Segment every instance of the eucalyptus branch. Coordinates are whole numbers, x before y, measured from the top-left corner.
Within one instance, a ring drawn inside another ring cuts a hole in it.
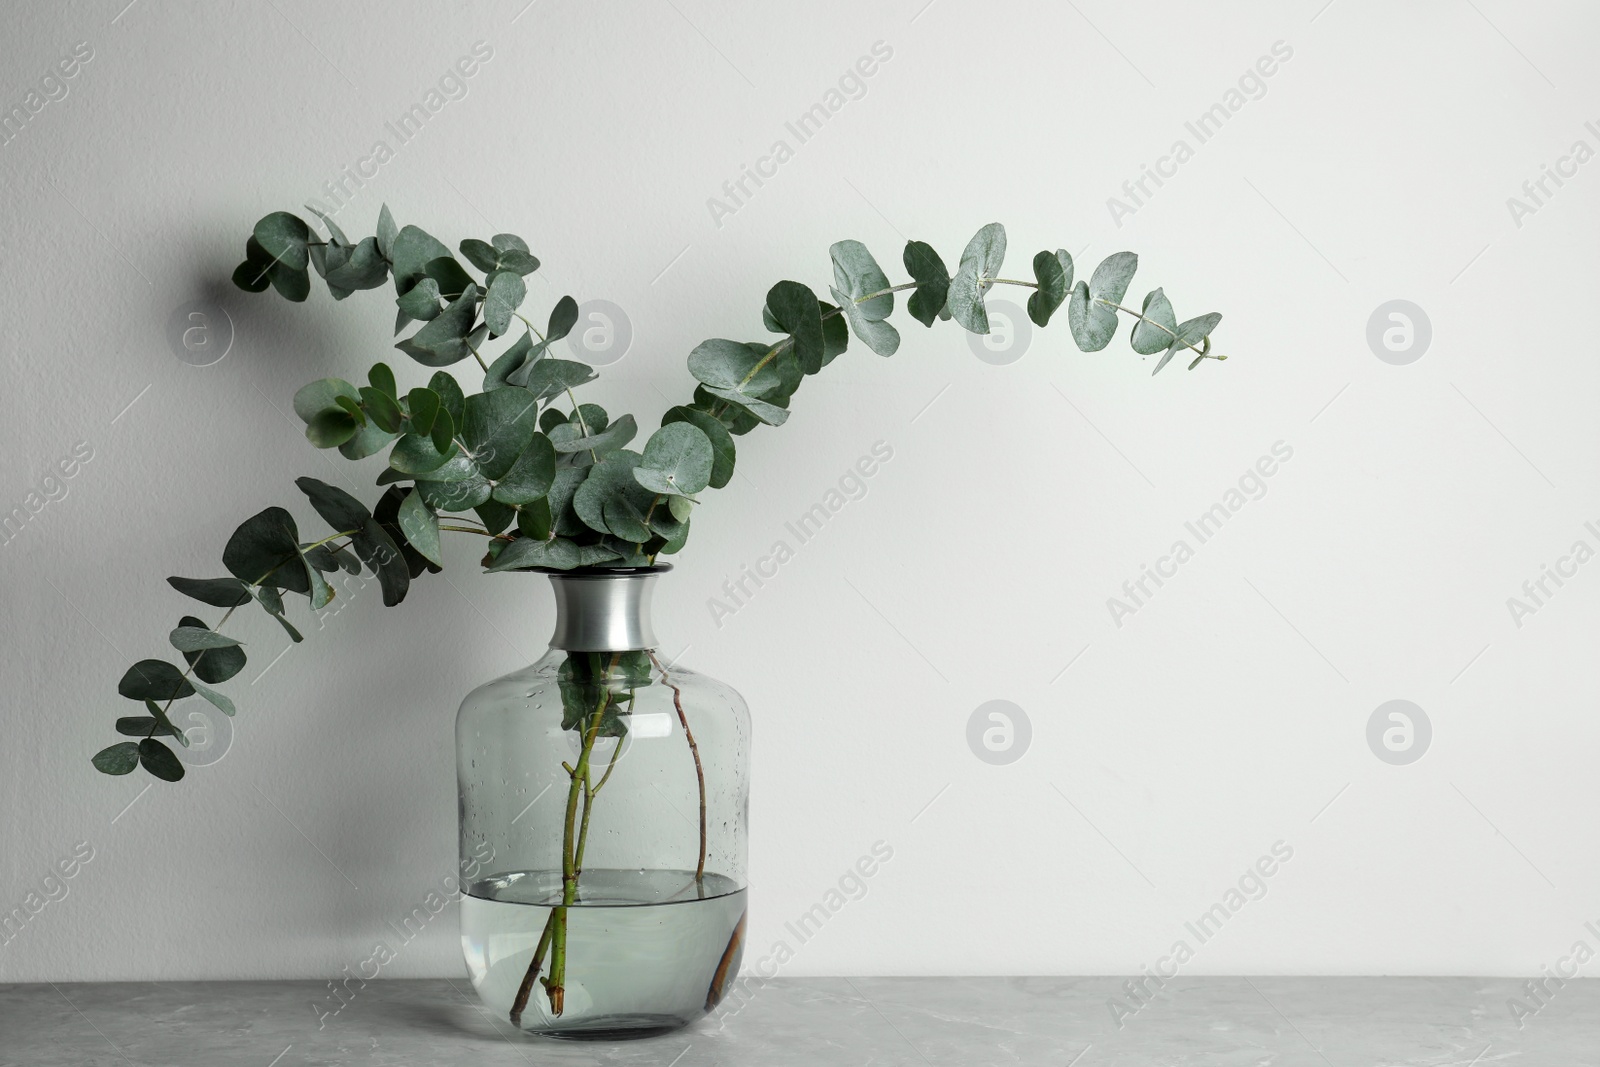
[[[682,689],[671,680],[666,669],[657,658],[654,652],[649,652],[649,660],[660,672],[662,682],[672,691],[674,706],[691,752],[695,768],[699,798],[699,851],[695,877],[697,887],[702,885],[707,854],[708,837],[707,830],[707,803],[704,771],[698,747],[688,723],[682,700]]]
[[[305,301],[314,269],[337,299],[393,281],[399,331],[417,324],[395,347],[433,373],[424,383],[402,389],[394,371],[381,361],[369,369],[365,386],[326,377],[296,392],[294,404],[312,444],[358,460],[388,451],[387,490],[372,512],[345,493],[307,478],[300,483],[320,513],[356,553],[378,578],[386,606],[401,602],[412,579],[442,566],[441,533],[472,533],[486,538],[488,570],[642,567],[683,549],[703,490],[727,485],[736,464],[736,437],[787,420],[796,389],[855,342],[885,357],[897,351],[902,335],[889,320],[901,292],[910,315],[928,328],[943,317],[976,334],[990,330],[985,295],[997,284],[1028,288],[1027,315],[1042,328],[1064,307],[1072,340],[1085,352],[1106,348],[1124,315],[1133,317],[1132,345],[1142,356],[1161,353],[1156,372],[1180,349],[1195,356],[1191,369],[1210,357],[1216,313],[1179,322],[1163,289],[1152,290],[1138,310],[1122,303],[1138,264],[1132,252],[1115,252],[1074,284],[1075,264],[1064,248],[1033,255],[1033,281],[1003,276],[1007,237],[999,223],[986,225],[969,241],[952,271],[928,243],[908,241],[901,257],[911,281],[893,285],[864,244],[846,239],[831,246],[831,302],[798,281],[780,281],[767,292],[761,318],[776,341],[706,340],[690,352],[688,369],[699,384],[691,401],[669,410],[638,452],[627,448],[639,429],[631,414],[611,418],[597,405],[579,403],[575,390],[597,376],[585,363],[549,354],[578,324],[578,303],[569,295],[555,302],[541,331],[526,307],[527,277],[541,266],[524,241],[512,234],[459,242],[461,258],[418,226],[399,227],[384,206],[374,236],[351,240],[325,216],[326,238],[292,213],[274,212],[257,221],[232,280],[242,289]],[[282,591],[303,593],[316,609],[334,594],[312,565],[302,578],[292,558],[328,544],[295,545],[289,513],[269,508],[239,527],[223,556],[234,579],[176,580],[187,594],[229,609],[253,597],[299,640],[282,611]],[[119,687],[125,696],[147,692],[171,706],[196,675],[160,661],[144,661],[148,673]],[[247,587],[238,560],[290,557],[289,564]],[[120,744],[95,756],[97,768],[127,774],[139,759]],[[472,359],[484,374],[482,391],[466,392],[447,368]],[[475,511],[483,528],[450,514]],[[527,331],[514,341],[505,338],[518,320]],[[572,402],[570,413],[552,406],[560,396]],[[226,640],[187,633],[185,642]],[[196,661],[209,664],[224,654],[201,654]]]

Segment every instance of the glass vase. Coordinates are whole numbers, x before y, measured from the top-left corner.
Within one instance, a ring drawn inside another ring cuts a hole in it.
[[[558,610],[550,651],[536,663],[473,689],[456,719],[462,869],[479,872],[462,888],[462,945],[471,981],[488,1010],[526,1031],[558,1037],[613,1038],[661,1033],[685,1025],[714,1008],[738,973],[746,924],[747,813],[750,723],[746,704],[734,689],[663,658],[651,626],[650,603],[655,581],[669,568],[548,572]]]

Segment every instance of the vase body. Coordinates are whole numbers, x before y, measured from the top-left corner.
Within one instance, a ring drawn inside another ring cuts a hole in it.
[[[750,723],[744,700],[728,686],[668,661],[657,649],[649,618],[650,593],[661,569],[551,573],[558,622],[550,651],[536,663],[476,688],[462,703],[457,721],[463,950],[472,984],[491,1013],[530,1032],[563,1037],[610,1038],[658,1033],[689,1023],[714,1007],[737,974],[745,929],[748,782]]]

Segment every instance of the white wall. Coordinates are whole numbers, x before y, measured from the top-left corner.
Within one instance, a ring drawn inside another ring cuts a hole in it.
[[[1104,354],[1079,354],[1060,322],[1007,366],[981,362],[952,323],[927,332],[902,314],[905,343],[892,361],[855,348],[799,394],[789,426],[740,439],[742,477],[713,498],[661,595],[658,624],[673,652],[744,691],[757,717],[751,965],[878,839],[895,855],[784,973],[1135,973],[1187,939],[1190,973],[1538,973],[1596,919],[1594,639],[1600,624],[1600,563],[1585,566],[1519,626],[1506,601],[1579,540],[1600,549],[1593,303],[1600,163],[1588,163],[1518,224],[1506,202],[1580,140],[1600,149],[1593,8],[1570,2],[1018,3],[828,0],[788,7],[701,0],[413,5],[103,1],[7,8],[0,40],[0,104],[14,104],[81,41],[94,55],[1,152],[0,308],[8,373],[0,511],[20,504],[80,441],[93,456],[4,548],[6,736],[0,755],[0,908],[23,906],[79,841],[94,855],[0,951],[3,979],[325,976],[362,959],[455,863],[451,717],[466,689],[539,655],[552,618],[542,578],[479,576],[471,543],[393,612],[369,589],[257,678],[287,642],[267,619],[245,623],[254,663],[231,688],[243,705],[224,758],[173,787],[93,773],[87,756],[113,739],[117,678],[189,609],[162,578],[213,573],[233,525],[271,502],[311,515],[291,481],[301,473],[371,490],[374,471],[310,448],[287,407],[298,384],[388,358],[412,385],[424,374],[390,349],[391,293],[293,305],[226,284],[255,218],[323,194],[479,40],[494,54],[337,216],[351,233],[370,233],[381,202],[447,240],[518,231],[544,261],[529,298],[540,314],[563,293],[615,301],[632,321],[634,344],[590,396],[646,424],[692,389],[684,356],[707,336],[759,336],[762,294],[780,277],[826,285],[830,242],[863,239],[898,281],[903,238],[928,239],[952,262],[981,223],[1007,224],[1016,276],[1039,248],[1141,253],[1134,295],[1165,285],[1181,317],[1219,309],[1225,363],[1151,376],[1120,335]],[[880,439],[894,458],[747,606],[715,626],[707,602]],[[739,210],[715,223],[707,203],[880,40],[893,58]],[[193,299],[221,305],[236,328],[230,353],[211,367],[181,362],[165,336],[170,313]],[[1423,759],[1391,766],[1368,749],[1368,717],[1392,698],[1419,704],[1434,732]],[[1365,337],[1374,309],[1400,298],[1426,309],[1432,345],[1409,366],[1380,362]],[[966,741],[973,710],[999,698],[1026,710],[1032,746],[1009,766],[981,763]],[[1184,929],[1281,840],[1293,855],[1207,944]],[[1280,441],[1292,456],[1207,544],[1184,529]],[[1207,144],[1185,129],[1278,42],[1293,53]],[[1181,537],[1196,554],[1119,627],[1106,602]],[[1182,137],[1194,156],[1117,226],[1106,201]],[[451,914],[387,969],[395,977],[460,973]]]

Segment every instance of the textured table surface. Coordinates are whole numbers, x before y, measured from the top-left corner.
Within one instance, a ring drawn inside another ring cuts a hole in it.
[[[1512,979],[1232,978],[1177,979],[1135,1012],[1119,978],[833,978],[750,982],[732,999],[733,1010],[667,1036],[621,1043],[568,1042],[526,1037],[483,1012],[465,980],[374,981],[318,1026],[329,987],[322,981],[0,985],[0,1064],[51,1067],[58,1065],[251,1065],[599,1064],[668,1067],[795,1065],[952,1065],[1027,1064],[1081,1067],[1196,1065],[1370,1067],[1527,1064],[1531,1067],[1594,1067],[1600,1063],[1600,982],[1579,980],[1548,986],[1542,1004]],[[1124,1006],[1119,1028],[1108,1005],[1114,996]]]

